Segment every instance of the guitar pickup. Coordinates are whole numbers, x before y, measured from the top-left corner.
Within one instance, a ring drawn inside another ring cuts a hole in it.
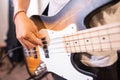
[[[31,56],[30,51],[30,49],[24,48],[24,54],[26,57],[30,57]]]
[[[24,53],[26,57],[32,57],[33,56],[36,60],[38,58],[37,54],[38,50],[37,51],[36,47],[35,47],[31,49],[24,48]]]
[[[38,59],[36,58],[38,58],[37,53],[36,49],[37,50],[36,48],[31,49],[33,50],[34,58]]]
[[[44,43],[43,50],[46,58],[49,58],[49,53],[48,49],[47,42],[45,38],[43,38],[42,41],[43,45]]]

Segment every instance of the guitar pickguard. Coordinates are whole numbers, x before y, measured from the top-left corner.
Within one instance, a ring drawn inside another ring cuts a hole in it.
[[[39,52],[40,50],[41,60],[46,64],[47,70],[47,71],[52,72],[53,72],[58,75],[68,80],[93,80],[93,78],[91,76],[85,75],[81,73],[78,72],[80,71],[78,71],[72,66],[70,58],[71,57],[71,53],[67,53],[66,49],[64,47],[64,43],[61,43],[61,45],[60,43],[62,40],[64,42],[64,39],[61,37],[69,34],[75,33],[77,29],[77,26],[74,24],[70,24],[70,25],[65,28],[65,29],[60,31],[44,30],[43,30],[39,32],[43,34],[46,33],[47,35],[47,37],[45,37],[50,39],[47,39],[48,44],[47,42],[47,44],[48,48],[47,48],[49,52],[46,54],[49,55],[49,57],[46,57],[46,55],[45,50],[44,52],[43,48],[40,47],[40,48]],[[60,45],[60,47],[64,49],[59,49],[59,50],[55,48],[59,47]],[[55,41],[61,41],[60,42],[59,42],[57,42]],[[59,43],[58,45],[56,44]]]

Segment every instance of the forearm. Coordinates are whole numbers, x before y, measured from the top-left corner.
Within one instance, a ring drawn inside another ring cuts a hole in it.
[[[14,8],[14,20],[15,24],[19,24],[21,21],[22,19],[23,21],[26,17],[27,18],[26,12],[27,12],[29,6],[30,0],[13,0]],[[20,11],[21,11],[21,12],[20,13]],[[17,26],[18,25],[16,25],[16,26]],[[20,20],[19,20],[19,19],[20,19]]]
[[[19,10],[23,9],[23,10],[27,11],[27,10],[29,6],[30,0],[13,0],[14,8],[14,13],[18,11]]]

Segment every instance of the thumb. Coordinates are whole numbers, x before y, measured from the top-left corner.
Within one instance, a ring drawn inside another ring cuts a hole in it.
[[[37,31],[34,33],[37,38],[40,39],[45,38],[45,35],[41,34]]]

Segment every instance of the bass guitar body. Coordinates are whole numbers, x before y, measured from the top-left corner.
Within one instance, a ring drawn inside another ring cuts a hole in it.
[[[71,0],[61,11],[54,16],[49,16],[51,17],[45,16],[33,15],[31,18],[38,28],[39,31],[40,29],[40,33],[45,35],[47,36],[46,38],[42,40],[45,46],[42,48],[39,46],[38,48],[34,49],[35,53],[31,52],[26,52],[25,50],[25,55],[28,71],[30,74],[31,75],[39,76],[43,75],[46,71],[55,73],[56,74],[68,80],[91,80],[95,79],[96,75],[88,70],[89,71],[85,70],[79,68],[77,64],[75,64],[76,59],[75,58],[74,60],[75,56],[81,57],[76,53],[78,53],[82,52],[78,50],[76,51],[72,49],[74,48],[70,48],[70,50],[67,48],[66,50],[65,41],[66,41],[64,37],[67,35],[72,34],[76,32],[86,30],[87,28],[91,28],[89,26],[89,22],[94,15],[100,11],[108,7],[117,2],[119,1],[117,0]],[[80,62],[81,65],[81,63],[78,58],[78,61],[76,62]],[[30,54],[33,54],[31,57]],[[72,43],[69,44],[73,45]],[[32,51],[34,50],[29,50]],[[74,38],[76,38],[75,36]],[[75,43],[77,43],[76,41]],[[83,52],[85,52],[84,50]],[[88,69],[87,67],[86,69]],[[73,51],[70,51],[71,50]],[[73,53],[75,54],[72,54]]]

